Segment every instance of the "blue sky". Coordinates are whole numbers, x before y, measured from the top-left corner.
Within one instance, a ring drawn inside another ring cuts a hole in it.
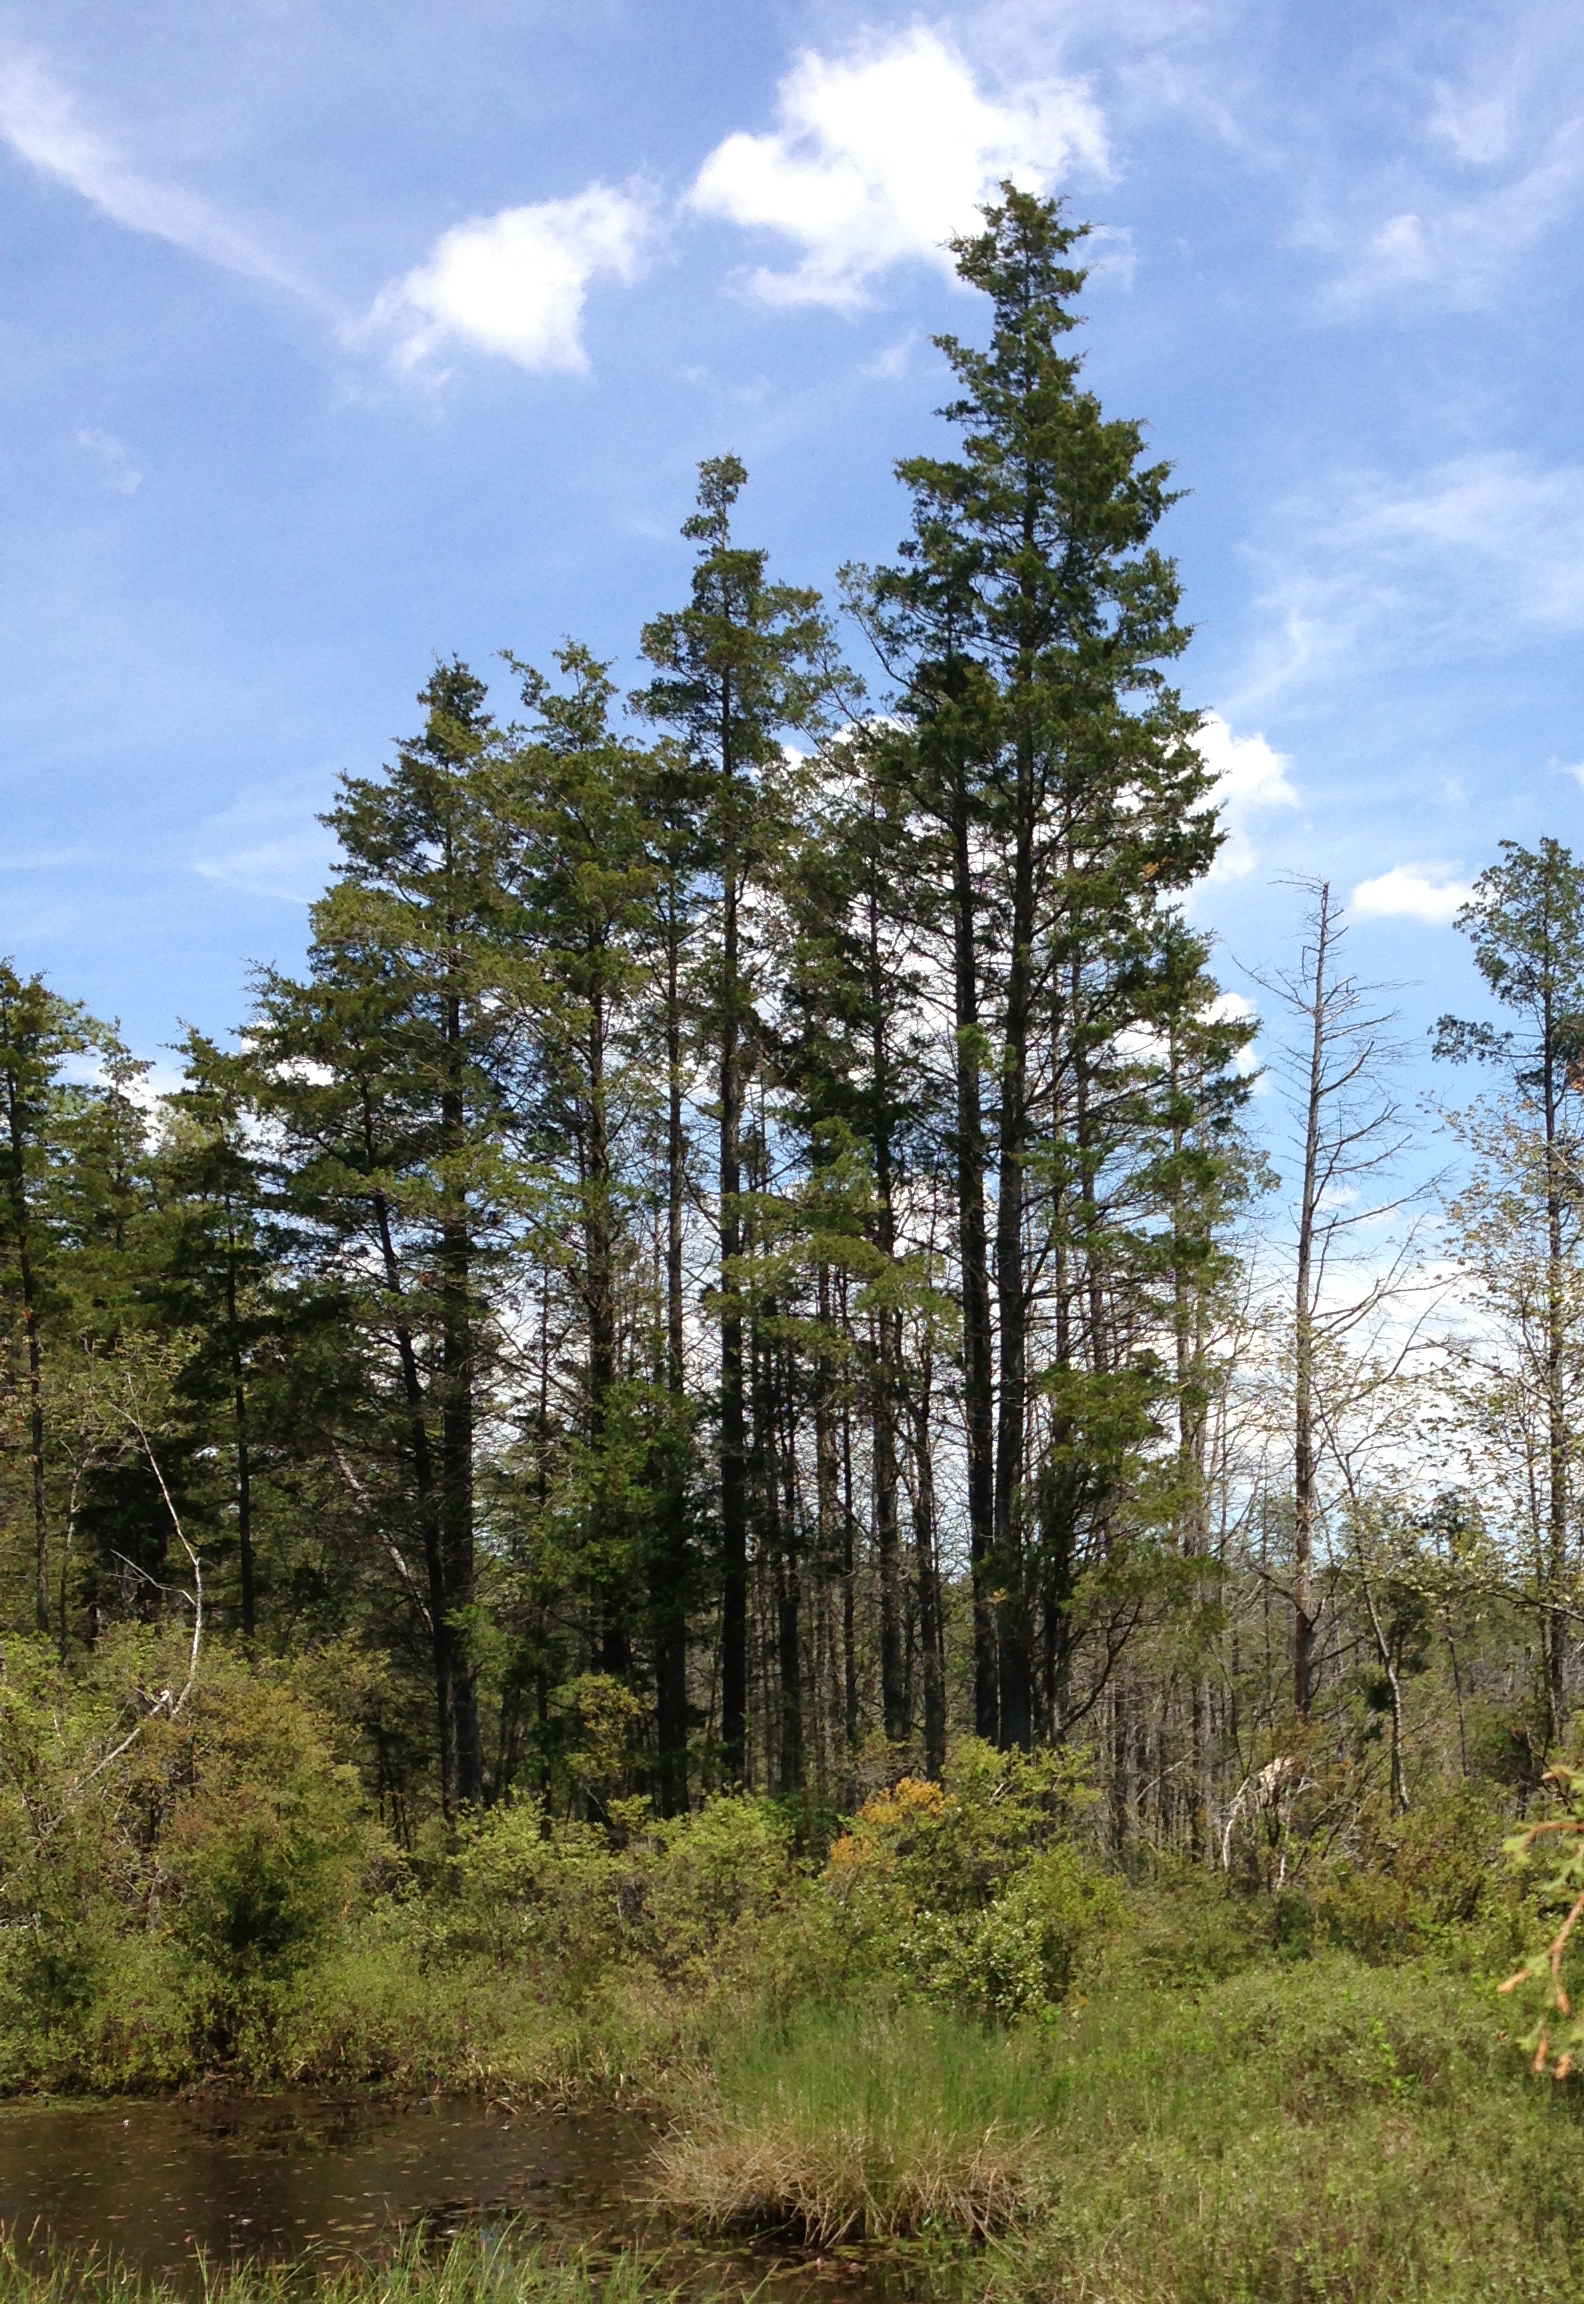
[[[892,461],[941,439],[935,330],[981,324],[937,251],[999,175],[1063,191],[1094,224],[1088,372],[1113,413],[1140,415],[1190,493],[1168,520],[1197,634],[1183,676],[1227,785],[1233,841],[1196,908],[1239,962],[1279,960],[1295,908],[1284,874],[1325,872],[1353,902],[1360,968],[1406,981],[1407,1023],[1478,1000],[1449,912],[1499,838],[1584,840],[1584,442],[1580,438],[1584,12],[1572,7],[1224,0],[1000,0],[938,12],[730,0],[142,0],[0,0],[1,394],[1,947],[110,1016],[151,1056],[184,1019],[221,1031],[242,1016],[249,962],[296,960],[328,850],[315,819],[338,772],[384,759],[436,654],[538,658],[575,633],[631,671],[638,623],[683,593],[693,464],[730,446],[752,470],[743,524],[789,578],[828,585],[840,561],[888,555],[905,522]]]

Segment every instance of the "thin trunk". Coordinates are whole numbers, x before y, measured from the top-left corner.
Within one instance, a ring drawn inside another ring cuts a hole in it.
[[[993,1742],[998,1734],[997,1656],[994,1605],[994,1457],[992,1334],[985,1187],[985,1150],[980,1078],[981,1052],[978,994],[977,912],[965,771],[960,761],[955,766],[952,807],[956,1110],[955,1149],[957,1211],[963,1299],[963,1356],[970,1564],[972,1578],[975,1730],[980,1737]]]
[[[424,1546],[432,1634],[443,1805],[450,1815],[456,1798],[455,1637],[447,1616],[449,1607],[441,1515],[421,1379],[412,1332],[403,1312],[396,1317],[395,1335]],[[405,1302],[386,1198],[382,1192],[375,1192],[373,1205],[386,1291],[399,1305]]]
[[[873,1395],[871,1402],[875,1538],[880,1587],[882,1720],[886,1738],[895,1743],[906,1738],[909,1723],[903,1673],[896,1419],[899,1387],[899,1315],[883,1303],[876,1315]],[[879,893],[871,868],[867,907],[873,1127],[876,1197],[876,1245],[889,1264],[895,1253],[894,1168],[889,1052],[886,1027],[886,997],[881,959]]]
[[[721,1676],[721,1742],[727,1783],[743,1782],[746,1762],[748,1609],[747,1452],[743,1322],[739,1299],[742,1092],[740,1012],[739,895],[731,681],[723,679],[720,735],[723,790],[723,926],[719,1144],[719,1246],[722,1294],[720,1451],[722,1568]]]
[[[12,1226],[17,1253],[28,1376],[29,1408],[29,1444],[35,1563],[34,1596],[36,1630],[47,1634],[50,1622],[47,1504],[45,1476],[45,1424],[36,1278],[32,1248],[31,1214],[27,1189],[28,1139],[23,1117],[21,1087],[14,1074],[7,1077],[7,1114],[11,1156],[10,1194]]]
[[[439,1241],[441,1357],[440,1503],[445,1561],[445,1596],[452,1649],[451,1671],[455,1728],[455,1798],[465,1806],[481,1801],[484,1789],[476,1685],[468,1654],[465,1618],[474,1601],[474,1506],[473,1491],[475,1347],[472,1293],[473,1242],[464,1191],[453,1189],[450,1208],[441,1220]],[[452,993],[443,1000],[446,1070],[441,1097],[441,1129],[448,1150],[454,1157],[462,1151],[465,1127],[460,1002]]]
[[[683,1427],[685,1364],[684,1237],[685,1193],[681,1011],[679,979],[680,931],[673,888],[667,927],[665,1013],[667,1083],[666,1194],[666,1381],[671,1414],[664,1471],[663,1530],[656,1552],[651,1598],[655,1626],[657,1774],[660,1812],[674,1816],[688,1808],[687,1737],[687,1592],[688,1499]]]
[[[859,1732],[859,1708],[856,1621],[856,1571],[854,1489],[850,1403],[844,1397],[842,1409],[842,1555],[841,1559],[842,1591],[843,1720],[845,1745],[849,1756],[856,1754]],[[851,1336],[848,1322],[846,1276],[840,1285],[840,1318],[844,1338],[850,1351]]]
[[[1305,1114],[1304,1162],[1297,1249],[1295,1299],[1294,1482],[1294,1705],[1299,1718],[1307,1718],[1312,1702],[1316,1610],[1313,1585],[1313,1550],[1318,1475],[1314,1439],[1316,1312],[1313,1260],[1318,1207],[1320,1140],[1326,1045],[1326,1003],[1331,921],[1329,883],[1321,886],[1312,981],[1312,1031]]]
[[[933,1375],[927,1344],[925,1363],[919,1374],[913,1421],[915,1578],[923,1699],[924,1770],[927,1778],[939,1782],[945,1769],[946,1717],[937,1533],[937,1516],[932,1435]]]
[[[1547,1214],[1547,1318],[1546,1351],[1547,1472],[1547,1603],[1544,1630],[1551,1737],[1554,1744],[1563,1740],[1567,1721],[1566,1652],[1567,1620],[1565,1609],[1557,1604],[1564,1590],[1567,1568],[1569,1446],[1566,1401],[1566,1273],[1563,1239],[1563,1169],[1558,1143],[1557,1062],[1555,1052],[1555,1018],[1549,989],[1544,1004],[1542,1078],[1544,1109]]]
[[[796,1451],[789,1363],[785,1354],[777,1356],[781,1363],[779,1418],[783,1430],[777,1455],[781,1479],[778,1556],[780,1563],[777,1596],[777,1657],[781,1704],[780,1737],[780,1790],[783,1797],[801,1792],[805,1781],[805,1736],[801,1633],[801,1568],[798,1501],[796,1489]]]
[[[247,1391],[238,1308],[235,1265],[236,1243],[229,1206],[227,1216],[226,1306],[235,1451],[242,1637],[250,1647],[256,1633],[256,1577],[253,1538],[251,1457]]]
[[[994,1498],[995,1560],[1001,1595],[997,1608],[1000,1702],[999,1741],[1006,1748],[1030,1745],[1033,1731],[1033,1659],[1022,1528],[1025,1480],[1027,1295],[1023,1234],[1028,1045],[1032,1016],[1034,971],[1034,765],[1028,732],[1019,730],[1011,930],[1003,1054],[996,1240],[996,1276],[1000,1355]]]

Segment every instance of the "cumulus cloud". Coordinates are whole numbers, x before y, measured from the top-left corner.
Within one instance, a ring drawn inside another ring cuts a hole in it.
[[[1259,734],[1239,738],[1219,714],[1209,713],[1195,737],[1196,748],[1215,779],[1213,797],[1220,811],[1226,836],[1209,876],[1214,881],[1246,876],[1258,860],[1249,829],[1250,819],[1269,810],[1296,807],[1300,798],[1287,773],[1288,761]]]
[[[633,192],[596,183],[574,196],[521,206],[455,226],[441,237],[427,261],[381,294],[369,319],[372,330],[394,332],[398,364],[410,368],[448,342],[464,341],[529,369],[580,372],[588,367],[580,329],[588,286],[600,276],[630,283],[643,269],[655,230],[648,202]]]
[[[34,59],[0,56],[0,139],[41,174],[71,189],[120,226],[158,238],[233,271],[306,293],[269,253],[197,196],[146,175],[127,163],[112,145],[82,119],[71,98]]]
[[[1221,990],[1210,1004],[1210,1014],[1216,1021],[1235,1023],[1251,1022],[1258,1026],[1260,1013],[1251,999],[1233,990]],[[1253,1078],[1261,1074],[1261,1064],[1253,1042],[1249,1042],[1236,1051],[1233,1061],[1234,1072],[1245,1078]]]
[[[976,207],[1007,177],[1041,190],[1077,166],[1103,175],[1107,165],[1104,124],[1083,83],[1051,80],[999,102],[981,91],[968,65],[938,32],[917,26],[896,38],[835,59],[807,52],[780,85],[776,130],[729,135],[707,158],[688,197],[696,212],[783,235],[804,251],[792,270],[757,269],[751,286],[766,302],[854,308],[866,302],[876,276],[899,260],[926,260],[950,267],[943,245],[952,233],[972,226]]]
[[[1358,918],[1410,918],[1435,927],[1450,925],[1458,911],[1472,898],[1472,885],[1456,877],[1459,868],[1453,864],[1409,864],[1394,867],[1380,875],[1362,882],[1353,890],[1352,907]]]

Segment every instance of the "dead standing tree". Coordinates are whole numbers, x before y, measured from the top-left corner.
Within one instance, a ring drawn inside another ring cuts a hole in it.
[[[1321,1475],[1326,1429],[1337,1424],[1337,1402],[1327,1399],[1330,1371],[1345,1361],[1352,1345],[1409,1285],[1412,1236],[1371,1257],[1367,1236],[1406,1208],[1420,1192],[1380,1194],[1415,1134],[1390,1081],[1401,1049],[1390,1036],[1397,1014],[1381,1003],[1392,987],[1361,982],[1344,961],[1345,919],[1326,881],[1295,882],[1308,901],[1297,965],[1258,980],[1283,1010],[1288,1027],[1271,1064],[1292,1121],[1299,1182],[1292,1206],[1292,1287],[1288,1298],[1293,1482],[1293,1703],[1299,1719],[1307,1718],[1313,1701],[1316,1636],[1319,1619],[1315,1563],[1322,1508]]]

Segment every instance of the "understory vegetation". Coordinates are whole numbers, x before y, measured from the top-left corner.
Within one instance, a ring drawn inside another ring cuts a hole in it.
[[[1317,878],[1262,1020],[1225,986],[1191,907],[1223,844],[1233,738],[1168,683],[1190,635],[1157,531],[1176,497],[1138,422],[1105,417],[1073,351],[1082,231],[1010,184],[955,253],[989,343],[942,337],[954,452],[900,463],[912,523],[892,565],[843,571],[844,624],[735,530],[747,473],[732,454],[701,465],[685,599],[642,628],[640,687],[570,642],[553,678],[509,658],[524,717],[502,721],[468,665],[440,664],[388,769],[344,778],[327,817],[337,856],[301,971],[266,970],[231,1045],[189,1032],[168,1094],[107,1025],[8,961],[0,987],[0,2093],[306,2085],[647,2104],[669,2123],[651,2167],[657,2208],[699,2231],[911,2250],[929,2285],[1122,2303],[1575,2296],[1584,2286],[1574,1967],[1584,1896],[1584,1820],[1572,1805],[1584,1596],[1584,871],[1555,839],[1501,847],[1458,918],[1491,1014],[1437,1024],[1437,1059],[1482,1066],[1487,1094],[1441,1116],[1456,1155],[1440,1179],[1405,1113],[1388,1006],[1351,972],[1340,908]],[[345,2282],[336,2297],[586,2293],[550,2258],[462,2254]],[[665,2277],[632,2259],[608,2274],[614,2299]],[[1253,1125],[1262,1064],[1282,1122]]]
[[[309,1674],[261,1665],[218,1667],[107,1765],[90,1760],[120,1673],[175,1671],[182,1653],[105,1642],[86,1687],[47,1651],[13,1643],[3,1684],[5,1924],[0,1930],[0,2078],[10,2091],[304,2084],[644,2106],[661,2124],[645,2178],[658,2228],[808,2251],[900,2245],[896,2274],[933,2292],[1156,2300],[1565,2296],[1584,2272],[1584,2210],[1573,2179],[1584,2111],[1509,2034],[1534,2020],[1540,1984],[1523,1984],[1511,2012],[1494,1989],[1556,1929],[1545,1864],[1501,1852],[1511,1819],[1497,1790],[1453,1784],[1404,1817],[1382,1800],[1340,1846],[1275,1887],[1269,1815],[1233,1844],[1224,1870],[1160,1856],[1117,1864],[1081,1756],[958,1741],[939,1781],[898,1777],[842,1819],[804,1804],[729,1793],[675,1819],[634,1797],[597,1823],[526,1800],[482,1812],[417,1855],[398,1846],[337,1745],[351,1734]],[[568,2267],[512,2243],[503,2257],[404,2262],[398,2292],[562,2294]],[[597,2274],[615,2293],[663,2293],[670,2275],[637,2253]]]

